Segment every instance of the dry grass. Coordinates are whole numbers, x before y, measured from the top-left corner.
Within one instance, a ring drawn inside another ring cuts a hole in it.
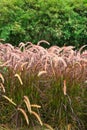
[[[86,92],[87,88],[86,84],[87,78],[87,50],[85,50],[86,45],[82,47],[78,50],[75,50],[75,47],[71,46],[65,46],[61,47],[55,46],[50,47],[46,49],[39,45],[42,43],[50,44],[46,41],[42,40],[36,44],[38,45],[34,45],[30,42],[24,43],[20,43],[18,47],[15,47],[8,43],[4,44],[0,43],[0,94],[1,98],[0,101],[1,109],[0,111],[2,119],[0,119],[0,122],[11,122],[11,121],[16,125],[20,124],[22,125],[25,119],[27,123],[28,124],[32,124],[32,126],[38,124],[42,126],[44,125],[44,122],[46,122],[45,126],[49,127],[48,128],[48,129],[52,129],[50,125],[52,124],[52,126],[56,129],[63,130],[67,128],[68,129],[85,130],[84,128],[85,117],[87,104],[86,103]],[[24,120],[20,118],[22,118],[23,117],[19,115],[18,111],[24,116]],[[6,119],[7,117],[8,115],[8,119]],[[84,120],[82,123],[83,118]],[[28,96],[23,96],[26,95]],[[41,105],[36,105],[39,104]]]
[[[45,49],[42,47],[40,45],[41,42],[45,42],[46,44],[49,43],[43,40],[37,43],[39,44],[36,45],[31,44],[33,43],[21,43],[20,42],[19,47],[15,47],[8,43],[4,44],[0,44],[0,59],[1,61],[0,66],[3,67],[7,67],[13,70],[15,74],[17,78],[18,77],[20,82],[22,83],[21,79],[19,75],[20,74],[16,74],[17,71],[21,71],[21,72],[26,69],[27,73],[33,73],[39,75],[37,76],[45,75],[49,77],[51,76],[60,77],[62,74],[67,75],[67,73],[71,74],[69,76],[73,78],[77,79],[78,76],[78,81],[80,78],[80,80],[83,79],[84,75],[85,72],[86,74],[87,68],[86,70],[87,64],[87,51],[83,51],[82,53],[82,50],[85,46],[82,47],[79,51],[75,50],[72,49],[75,47],[71,46],[61,47],[61,48],[57,46],[53,46],[48,49]],[[4,80],[1,74],[0,73],[0,77],[3,81],[4,83]],[[73,77],[72,75],[71,71],[72,73],[73,71]],[[83,72],[83,75],[80,73]],[[81,74],[81,78],[80,77]]]

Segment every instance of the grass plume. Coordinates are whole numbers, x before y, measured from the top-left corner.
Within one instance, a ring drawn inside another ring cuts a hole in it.
[[[38,120],[41,126],[42,125],[43,126],[46,121],[48,125],[49,124],[48,129],[52,129],[49,127],[51,124],[53,128],[61,130],[66,129],[72,129],[85,130],[87,129],[86,120],[87,110],[86,112],[87,104],[87,83],[86,85],[87,77],[87,53],[86,46],[81,47],[79,50],[76,50],[75,47],[71,46],[65,46],[61,47],[57,46],[53,46],[46,49],[41,46],[42,42],[49,44],[49,43],[43,40],[34,45],[34,44],[30,42],[24,43],[20,43],[18,47],[13,46],[8,43],[4,44],[0,43],[0,97],[1,95],[0,102],[0,107],[1,105],[0,114],[0,122],[4,122],[5,119],[8,123],[9,121],[11,116],[13,115],[14,111],[11,104],[16,107],[17,105],[19,110],[23,115],[25,120],[26,119],[27,124],[29,124],[28,120],[33,124],[35,124],[34,119]],[[6,119],[5,113],[8,113],[8,119]],[[7,96],[3,95],[3,91],[7,95]],[[28,114],[30,114],[30,118],[29,119]],[[29,96],[24,96],[24,95],[28,95]],[[6,99],[6,100],[3,100],[3,98]],[[24,112],[26,113],[24,116],[24,113]],[[12,99],[8,98],[11,97]],[[6,102],[7,99],[8,102]],[[27,117],[25,116],[27,114]],[[9,106],[8,104],[9,101]],[[39,104],[41,105],[36,105]],[[40,108],[42,109],[37,109]],[[33,114],[34,116],[31,115]]]

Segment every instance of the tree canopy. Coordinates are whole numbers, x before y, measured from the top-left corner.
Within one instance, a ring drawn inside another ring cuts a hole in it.
[[[16,45],[20,43],[21,42],[25,42],[30,41],[36,44],[38,41],[43,39],[46,40],[52,44],[50,45],[57,45],[61,46],[65,44],[66,45],[73,45],[77,47],[81,46],[87,43],[87,0],[62,0],[0,0],[0,38],[6,39],[5,40],[5,42],[9,42],[14,45]]]

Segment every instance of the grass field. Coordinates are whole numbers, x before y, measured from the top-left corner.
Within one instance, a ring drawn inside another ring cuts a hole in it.
[[[72,46],[62,46],[64,47],[53,46],[47,49],[40,46],[41,43],[50,44],[46,41],[42,40],[36,46],[29,42],[27,43],[20,43],[18,47],[15,47],[10,44],[0,44],[0,122],[1,126],[0,130],[15,130],[9,128],[15,128],[16,130],[20,128],[26,130],[36,129],[45,130],[49,129],[50,130],[86,130],[87,128],[86,117],[87,119],[87,54],[86,45],[77,50]],[[2,123],[5,126],[10,126],[7,128],[3,127]],[[27,125],[27,129],[23,128]],[[34,126],[41,126],[37,127]]]

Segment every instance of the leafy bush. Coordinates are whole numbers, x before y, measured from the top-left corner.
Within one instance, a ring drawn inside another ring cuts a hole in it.
[[[37,43],[37,41],[44,39],[50,42],[52,46],[53,45],[57,45],[61,46],[65,44],[66,45],[74,45],[77,47],[79,47],[87,43],[87,1],[85,0],[64,0],[66,1],[60,0],[18,0],[10,0],[12,1],[6,0],[1,0],[0,5],[0,38],[1,38],[5,39],[5,42],[9,42],[14,45],[18,45],[20,42],[21,41],[25,42],[26,41],[30,41],[34,43]]]
[[[22,115],[19,115],[17,108],[19,111],[19,108],[23,108],[28,116],[29,116],[30,124],[36,125],[38,123],[32,115],[28,113],[26,107],[23,102],[24,102],[23,98],[26,94],[32,104],[38,104],[42,107],[39,111],[35,109],[34,111],[35,111],[40,115],[42,122],[46,122],[46,123],[51,125],[55,130],[57,129],[62,130],[68,129],[77,130],[86,130],[87,128],[86,122],[87,114],[87,101],[86,103],[87,95],[87,88],[86,84],[87,76],[87,51],[85,50],[83,51],[84,46],[78,50],[78,51],[73,48],[73,46],[62,46],[64,47],[53,46],[47,49],[45,49],[39,45],[43,42],[47,43],[45,44],[49,44],[48,42],[44,41],[40,41],[37,45],[33,45],[33,44],[29,42],[25,44],[20,42],[19,47],[15,47],[10,44],[0,44],[0,67],[1,91],[0,106],[2,106],[0,110],[0,123],[7,123],[7,122],[13,125],[21,125],[25,118],[21,118]],[[5,100],[7,95],[7,97],[9,97],[11,103],[15,103],[16,108],[10,104]]]

